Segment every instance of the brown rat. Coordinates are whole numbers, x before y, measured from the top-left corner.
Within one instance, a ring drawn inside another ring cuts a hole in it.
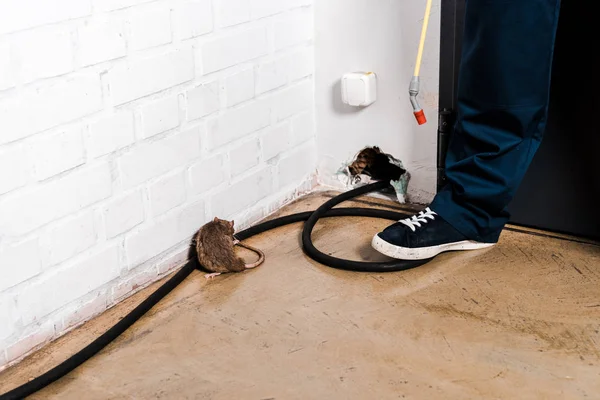
[[[259,266],[264,261],[265,257],[263,252],[247,245],[242,244],[234,238],[234,221],[223,220],[216,217],[213,220],[202,226],[193,239],[191,248],[190,258],[195,257],[202,267],[212,273],[205,275],[206,279],[211,279],[223,273],[234,272],[239,272]],[[253,263],[246,264],[242,259],[235,254],[234,248],[235,244],[253,251],[259,255],[259,260]]]
[[[367,175],[376,180],[398,180],[407,171],[402,168],[390,162],[389,155],[385,153],[377,146],[367,147],[361,150],[356,157],[356,158],[348,167],[349,172],[354,176],[361,174]]]

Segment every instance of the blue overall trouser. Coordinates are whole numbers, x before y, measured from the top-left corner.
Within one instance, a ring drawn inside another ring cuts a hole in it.
[[[496,242],[509,217],[507,209],[542,139],[547,120],[552,62],[561,0],[467,0],[457,95],[457,119],[449,145],[445,168],[448,183],[436,196],[430,207],[469,239],[486,242]]]

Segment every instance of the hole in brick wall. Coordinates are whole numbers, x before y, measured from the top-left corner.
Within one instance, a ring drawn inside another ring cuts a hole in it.
[[[393,188],[383,194],[389,197],[394,195],[400,203],[405,203],[410,174],[404,167],[402,161],[391,155],[385,152],[377,146],[366,146],[355,154],[353,158],[342,166],[336,174],[339,180],[345,185],[347,189],[351,189],[379,180],[389,180]]]

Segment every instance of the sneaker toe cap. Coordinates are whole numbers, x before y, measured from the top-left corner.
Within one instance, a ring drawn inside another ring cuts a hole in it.
[[[406,225],[399,223],[395,223],[377,234],[379,238],[389,243],[396,245],[402,246],[407,244],[407,238]]]

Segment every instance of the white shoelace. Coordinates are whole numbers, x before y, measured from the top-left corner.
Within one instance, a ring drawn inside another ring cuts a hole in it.
[[[414,232],[416,231],[416,227],[421,227],[421,223],[425,224],[430,220],[435,220],[435,215],[438,215],[428,207],[423,211],[418,214],[413,216],[413,217],[398,221],[406,225]]]

